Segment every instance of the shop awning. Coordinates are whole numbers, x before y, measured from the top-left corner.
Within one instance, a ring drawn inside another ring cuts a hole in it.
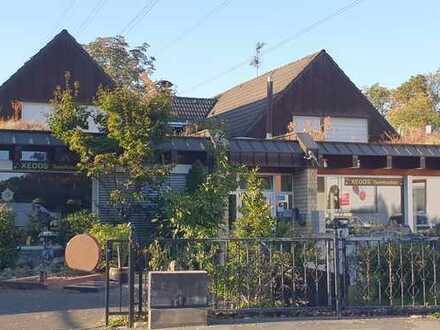
[[[351,155],[364,156],[382,156],[405,157],[440,157],[440,146],[430,145],[409,145],[391,144],[369,143],[332,142],[317,142],[319,149],[319,154],[324,155],[347,156]]]

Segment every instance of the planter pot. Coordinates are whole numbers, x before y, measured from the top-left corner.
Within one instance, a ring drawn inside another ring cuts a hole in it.
[[[110,280],[117,282],[121,281],[123,283],[127,283],[128,281],[128,267],[120,267],[122,268],[114,267],[110,267],[109,272],[109,276]]]

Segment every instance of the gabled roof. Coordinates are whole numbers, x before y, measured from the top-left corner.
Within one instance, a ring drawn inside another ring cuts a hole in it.
[[[273,93],[275,95],[282,91],[319,55],[326,51],[322,50],[308,56],[268,72],[260,76],[245,82],[226,91],[218,96],[218,101],[212,110],[209,114],[210,117],[224,113],[241,107],[253,103],[260,101],[265,99],[267,94],[267,80],[270,75],[273,81]]]
[[[230,136],[247,136],[262,137],[261,131],[264,130],[264,121],[267,105],[267,80],[270,75],[273,82],[274,106],[274,128],[279,134],[283,134],[281,126],[287,129],[288,122],[292,120],[292,115],[329,117],[369,118],[369,134],[372,139],[380,139],[385,132],[392,134],[395,132],[391,125],[386,121],[324,49],[298,60],[273,70],[230,89],[218,96],[218,100],[208,116],[224,123]]]
[[[172,107],[171,113],[173,117],[173,120],[188,122],[198,122],[206,118],[208,114],[211,110],[216,102],[216,98],[205,98],[183,97],[174,97]]]
[[[0,117],[8,117],[12,115],[11,101],[15,100],[33,102],[46,102],[51,99],[57,86],[64,86],[65,82],[65,73],[68,72],[71,74],[70,82],[79,81],[80,85],[79,101],[84,102],[88,102],[93,99],[99,86],[109,87],[113,86],[113,81],[72,36],[65,30],[63,30],[55,37],[6,81],[0,87]]]

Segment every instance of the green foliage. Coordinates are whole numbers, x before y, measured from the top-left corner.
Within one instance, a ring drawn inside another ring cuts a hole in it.
[[[368,87],[363,90],[364,93],[379,112],[384,116],[386,116],[391,106],[392,96],[392,91],[389,89],[376,83]]]
[[[424,75],[416,75],[411,77],[405,82],[395,89],[389,89],[378,84],[373,85],[364,89],[364,93],[381,114],[387,117],[393,126],[399,130],[403,135],[410,134],[411,130],[416,129],[424,129],[426,125],[432,125],[435,127],[440,127],[440,116],[438,112],[440,108],[440,71]]]
[[[127,223],[139,202],[145,201],[146,195],[143,188],[147,185],[159,184],[168,173],[168,167],[161,164],[153,147],[163,140],[168,132],[168,117],[171,105],[171,91],[163,88],[153,88],[147,91],[143,91],[125,86],[119,87],[111,91],[101,89],[98,93],[95,104],[99,109],[99,113],[93,113],[76,101],[79,86],[76,84],[72,89],[67,80],[65,89],[56,91],[52,102],[54,109],[49,118],[49,126],[53,134],[67,145],[69,149],[79,155],[78,169],[90,177],[113,177],[117,187],[112,190],[109,196],[113,205],[117,210],[122,220]],[[99,135],[86,133],[88,118],[92,118],[103,133]],[[123,173],[127,180],[120,182],[117,178]]]
[[[193,164],[192,163],[192,167],[188,174],[186,178],[186,188],[187,192],[192,193],[194,193],[200,186],[205,178],[207,174],[207,170],[205,166],[198,160]]]
[[[107,327],[105,328],[110,329],[112,329],[120,327],[127,327],[128,325],[128,317],[126,316],[114,316],[109,318],[109,323]]]
[[[100,223],[96,223],[89,229],[88,233],[96,239],[100,243],[101,247],[105,247],[106,242],[109,240],[128,240],[129,236],[130,228],[129,224],[118,224],[116,225]]]
[[[268,237],[273,236],[276,221],[272,216],[270,207],[265,198],[263,192],[263,181],[258,177],[256,169],[249,171],[246,178],[247,188],[246,192],[242,193],[242,206],[240,209],[242,216],[236,221],[234,233],[235,236],[241,238]]]
[[[21,235],[19,231],[15,225],[15,217],[11,210],[4,205],[0,205],[0,269],[13,266],[15,263],[18,257],[17,245]]]
[[[75,212],[68,215],[62,220],[63,225],[64,223],[66,234],[66,240],[68,240],[74,236],[80,234],[87,233],[94,225],[99,223],[99,217],[92,213],[87,210],[80,210],[82,211]]]
[[[160,222],[161,228],[161,236],[166,236],[192,238],[204,238],[217,236],[220,229],[225,225],[224,218],[227,207],[229,193],[237,188],[237,179],[238,173],[243,169],[230,164],[228,157],[228,145],[222,129],[211,129],[211,138],[213,142],[213,148],[212,152],[214,161],[214,165],[212,171],[203,176],[197,174],[198,185],[195,179],[191,179],[191,186],[188,187],[185,192],[177,192],[173,191],[167,192],[162,196],[162,206],[157,222]]]
[[[122,241],[128,241],[129,235],[131,229],[129,224],[118,224],[116,225],[100,223],[96,223],[89,229],[88,233],[96,239],[99,243],[101,247],[101,254],[104,258],[105,254],[105,250],[107,241],[111,240]],[[120,260],[123,266],[127,259],[128,253],[127,244],[123,243],[116,243],[112,245],[114,246],[114,251],[119,251],[120,255]],[[105,265],[103,260],[98,268],[104,269]],[[109,263],[114,266],[118,264],[114,260]]]
[[[149,46],[146,42],[134,48],[130,48],[124,36],[117,36],[115,37],[100,37],[84,46],[87,51],[104,70],[116,83],[119,86],[127,86],[144,87],[141,79],[142,75],[150,74],[154,69],[154,64],[155,58],[148,54]]]
[[[397,103],[389,113],[389,120],[394,126],[401,129],[412,128],[423,128],[427,125],[433,125],[439,128],[440,124],[440,115],[435,110],[431,101],[427,95],[422,92],[410,97],[405,103]]]

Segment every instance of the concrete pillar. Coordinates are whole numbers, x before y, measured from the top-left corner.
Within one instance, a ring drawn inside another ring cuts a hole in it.
[[[317,169],[313,168],[307,168],[305,169],[299,169],[294,173],[293,180],[294,203],[294,207],[298,208],[300,213],[304,216],[306,222],[310,222],[311,216],[311,211],[316,211],[317,207]]]
[[[413,209],[413,187],[412,176],[405,176],[403,179],[403,197],[404,202],[403,213],[404,223],[409,226],[410,229],[414,232],[416,232],[417,228],[416,227],[416,219],[414,218]]]

